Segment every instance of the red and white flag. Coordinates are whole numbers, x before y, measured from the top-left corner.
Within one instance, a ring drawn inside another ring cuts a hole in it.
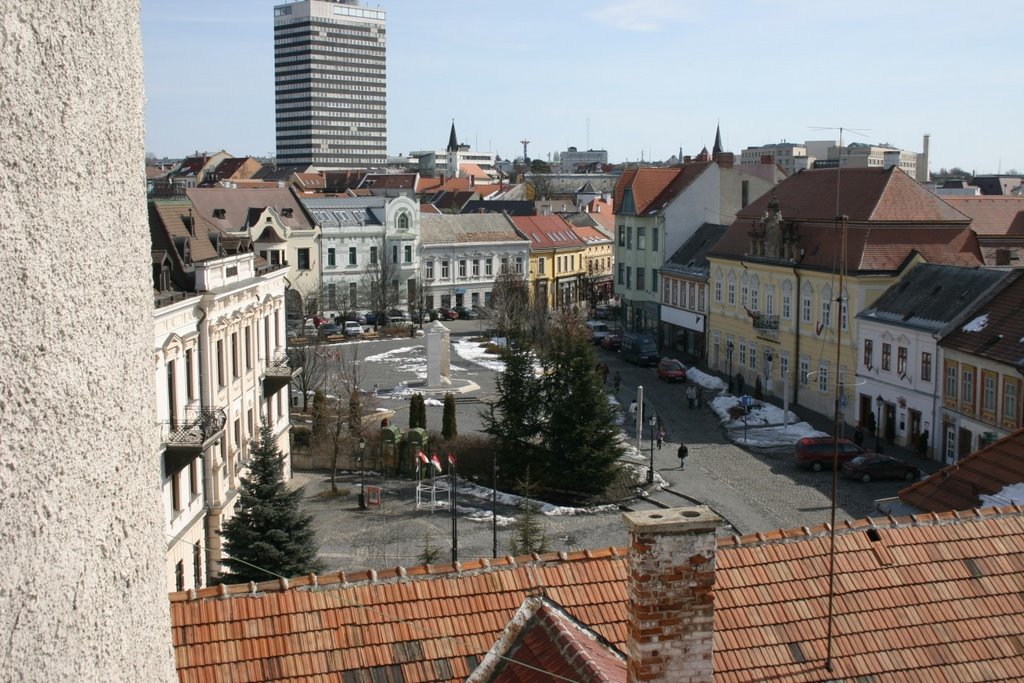
[[[417,458],[424,464],[429,464],[429,461],[425,453],[421,450],[417,452]]]
[[[449,465],[453,467],[456,465],[456,458],[451,452],[447,453],[447,457]]]
[[[442,466],[440,460],[436,454],[433,454],[430,459],[431,463],[437,471],[438,473],[442,472]]]

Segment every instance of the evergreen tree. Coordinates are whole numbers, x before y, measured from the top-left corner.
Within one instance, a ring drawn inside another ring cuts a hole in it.
[[[498,375],[496,382],[497,401],[490,404],[489,409],[481,415],[485,432],[494,439],[502,480],[514,482],[523,477],[528,467],[533,466],[536,473],[539,468],[536,461],[539,451],[537,445],[541,430],[541,414],[540,385],[534,373],[534,356],[526,345],[511,344],[503,355],[505,370]]]
[[[546,419],[542,429],[545,467],[538,473],[541,488],[570,488],[576,492],[591,495],[603,492],[616,476],[617,461],[623,454],[615,424],[615,410],[608,401],[600,375],[594,371],[596,354],[582,323],[570,316],[564,316],[551,330],[547,352],[543,361],[544,371],[541,381]]]
[[[452,439],[457,435],[455,399],[451,392],[445,394],[443,409],[442,436],[446,441]]]
[[[542,525],[537,515],[537,504],[531,498],[533,486],[530,477],[529,467],[519,484],[519,491],[524,496],[523,511],[516,519],[513,525],[513,534],[510,543],[510,549],[513,556],[523,555],[535,552],[540,553],[548,552],[547,538]]]
[[[225,523],[221,533],[225,557],[222,561],[221,579],[227,583],[259,582],[279,577],[293,577],[321,571],[322,566],[317,558],[318,549],[311,516],[301,511],[302,489],[289,490],[283,478],[283,457],[278,448],[270,426],[264,422],[260,428],[260,437],[251,442],[249,463],[245,474],[240,477],[240,498],[236,514]]]
[[[417,393],[413,395],[410,400],[409,417],[409,428],[426,428],[426,411],[425,400],[422,394]]]

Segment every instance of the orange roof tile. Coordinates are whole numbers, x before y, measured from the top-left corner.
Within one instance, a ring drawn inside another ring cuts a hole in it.
[[[566,222],[560,215],[554,214],[543,216],[514,216],[510,217],[519,233],[526,239],[530,240],[530,250],[572,247],[582,249],[585,245],[583,240],[574,233],[573,226]]]
[[[826,526],[772,532],[719,540],[714,590],[714,681],[726,682],[760,680],[796,681],[845,680],[1017,680],[1024,665],[1024,508],[1012,507],[846,522],[836,531],[833,672],[825,672],[829,539]],[[307,577],[250,585],[222,586],[171,595],[172,636],[180,681],[301,679],[310,680],[461,681],[478,665],[529,595],[543,595],[622,652],[626,641],[626,563],[621,549],[478,561],[461,565]],[[549,656],[534,642],[531,657]]]
[[[620,213],[625,192],[628,187],[632,192],[636,215],[641,216],[661,209],[712,164],[708,162],[695,162],[666,168],[643,167],[625,170],[615,185],[614,194],[614,213]]]

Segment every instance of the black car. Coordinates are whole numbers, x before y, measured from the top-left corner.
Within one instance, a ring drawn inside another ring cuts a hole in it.
[[[339,325],[332,323],[322,323],[318,329],[318,333],[321,339],[333,336],[340,336],[344,334],[343,329]]]
[[[901,479],[912,482],[922,476],[919,468],[914,465],[890,456],[875,454],[859,456],[843,464],[842,469],[844,477],[867,482],[877,479]]]
[[[459,306],[454,309],[457,314],[458,312],[459,319],[466,319],[468,320],[477,319],[480,317],[478,313],[471,308],[464,306]]]

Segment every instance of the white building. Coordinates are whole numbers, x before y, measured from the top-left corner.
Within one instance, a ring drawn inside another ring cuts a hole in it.
[[[420,215],[424,293],[424,308],[486,305],[490,302],[496,276],[503,266],[507,267],[528,262],[531,244],[517,233],[511,220],[504,214],[425,214]]]
[[[389,271],[390,283],[398,292],[397,306],[406,307],[415,299],[420,260],[420,213],[418,204],[408,197],[361,196],[357,197],[308,197],[301,200],[320,230],[320,253],[323,309],[330,312],[352,310],[370,306],[369,290],[383,268]]]
[[[806,145],[798,143],[781,142],[774,144],[770,144],[745,148],[741,151],[740,166],[760,165],[769,157],[782,168],[786,175],[791,175],[801,170],[811,168],[815,158],[809,155]]]
[[[361,6],[357,0],[300,0],[274,6],[274,32],[277,162],[282,165],[314,165],[324,168],[360,168],[385,165],[387,156],[386,63],[386,10]]]
[[[883,444],[887,435],[896,443],[915,449],[919,446],[921,433],[928,432],[927,450],[942,459],[940,450],[935,448],[936,438],[940,437],[943,353],[936,341],[987,293],[1002,283],[1009,271],[1003,271],[930,264],[920,264],[911,270],[857,316],[858,354],[855,388],[849,395],[857,397],[855,406],[849,406],[859,426],[865,426],[869,412],[874,414],[876,427]]]
[[[239,478],[248,459],[249,443],[265,420],[270,426],[285,457],[285,477],[290,478],[289,413],[287,387],[294,373],[285,360],[284,305],[287,270],[270,266],[253,252],[250,240],[229,238],[198,216],[187,201],[157,201],[149,212],[153,254],[154,312],[154,374],[161,439],[159,455],[166,521],[168,591],[204,586],[219,573],[222,546],[219,531],[234,512],[238,499]]]

